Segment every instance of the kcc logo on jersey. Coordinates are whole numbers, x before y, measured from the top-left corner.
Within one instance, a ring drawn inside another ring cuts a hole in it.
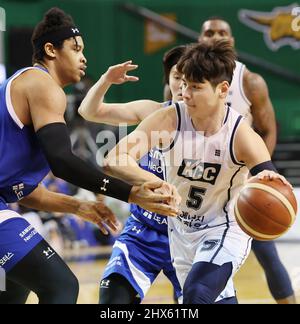
[[[300,4],[293,4],[286,7],[276,7],[270,12],[262,12],[244,9],[239,11],[239,18],[241,22],[253,29],[263,33],[265,42],[272,51],[276,51],[280,48],[287,45],[291,46],[294,49],[300,49]]]

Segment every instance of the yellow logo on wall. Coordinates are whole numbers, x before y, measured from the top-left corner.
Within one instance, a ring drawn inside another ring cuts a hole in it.
[[[154,22],[146,19],[145,24],[144,50],[146,54],[152,54],[158,51],[163,48],[167,47],[176,41],[176,33],[166,28],[161,26]],[[176,22],[176,14],[164,14],[160,16],[162,16]]]
[[[276,7],[270,12],[260,12],[251,10],[243,9],[239,11],[239,18],[241,22],[253,29],[264,33],[264,41],[271,50],[276,51],[280,48],[287,45],[291,46],[294,49],[300,49],[300,5],[296,4],[285,7]]]

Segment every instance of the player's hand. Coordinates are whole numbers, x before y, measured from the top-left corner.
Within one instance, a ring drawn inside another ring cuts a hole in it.
[[[138,77],[134,76],[129,76],[128,77],[127,72],[134,70],[138,67],[138,65],[132,64],[132,61],[128,61],[117,65],[111,66],[103,76],[107,82],[111,83],[112,84],[121,84],[130,81],[138,81],[139,79]]]
[[[257,178],[261,180],[264,179],[270,179],[268,180],[278,179],[282,181],[282,183],[288,186],[292,189],[293,189],[292,185],[287,181],[285,177],[276,172],[269,170],[265,170],[259,173],[255,176],[250,178],[248,181],[252,179]]]
[[[161,186],[153,191],[155,192],[153,193],[159,193],[168,195],[168,194],[172,196],[171,200],[165,202],[168,204],[178,209],[181,202],[181,197],[177,191],[176,187],[173,185],[166,182],[163,182]]]
[[[157,181],[153,182],[147,182],[140,186],[133,186],[130,196],[129,201],[134,203],[147,210],[160,214],[167,216],[171,216],[176,217],[178,213],[178,208],[176,205],[180,198],[175,188],[171,187],[167,190],[165,186],[165,182],[161,181]],[[165,187],[159,192],[155,192],[155,190],[160,188],[163,186]]]
[[[95,224],[99,227],[103,234],[107,235],[108,232],[104,225],[105,224],[114,232],[118,231],[119,223],[116,218],[112,211],[101,201],[90,202],[88,201],[81,201],[80,205],[76,214],[85,220],[91,222]]]

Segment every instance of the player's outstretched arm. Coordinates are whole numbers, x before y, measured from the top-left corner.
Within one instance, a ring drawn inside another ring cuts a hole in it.
[[[138,78],[134,76],[128,76],[127,72],[132,71],[138,67],[130,61],[110,67],[101,77],[98,81],[88,92],[81,104],[78,110],[79,114],[85,119],[89,121],[108,124],[117,126],[121,123],[125,123],[129,125],[135,125],[140,123],[145,118],[154,111],[162,107],[162,104],[149,100],[140,100],[127,103],[110,104],[104,103],[104,97],[112,84],[122,84],[129,81],[138,81]]]
[[[160,145],[160,143],[166,141],[166,133],[169,133],[169,144],[174,137],[177,124],[176,113],[174,108],[166,108],[166,109],[155,112],[141,123],[134,132],[122,139],[116,147],[110,152],[105,160],[104,168],[107,173],[113,176],[115,176],[125,181],[136,185],[140,185],[146,181],[162,181],[155,176],[155,175],[140,168],[136,162],[152,148]],[[173,193],[175,197],[172,197],[174,203],[181,201],[176,189],[170,185],[165,183],[163,184],[169,186],[169,191]]]
[[[141,195],[155,206],[153,207],[159,207],[157,201],[159,194],[152,195],[141,186],[135,187],[129,184],[108,176],[103,173],[96,167],[82,160],[73,154],[70,139],[64,118],[64,114],[66,105],[66,98],[64,92],[49,76],[37,71],[35,77],[30,79],[26,88],[26,96],[30,109],[31,119],[41,147],[47,159],[53,174],[58,177],[79,187],[86,189],[95,193],[100,193],[127,202],[129,201],[139,203]],[[168,212],[175,212],[175,208],[170,205]],[[161,195],[161,200],[165,199],[165,195]],[[171,199],[173,195],[167,195]],[[156,212],[155,208],[150,210]]]
[[[113,231],[117,230],[118,222],[113,212],[100,201],[91,202],[89,201],[80,200],[71,196],[66,195],[49,191],[48,189],[41,185],[39,185],[31,194],[23,198],[19,203],[24,206],[41,211],[65,213],[77,215],[83,219],[97,225],[105,235],[107,231],[104,225],[105,224]]]

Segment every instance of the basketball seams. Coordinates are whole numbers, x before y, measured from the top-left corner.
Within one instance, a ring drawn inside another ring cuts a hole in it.
[[[247,195],[244,195],[244,193],[242,191],[239,195],[239,199],[242,199],[242,202],[240,203],[247,204],[249,208],[250,207],[254,209],[257,213],[261,214],[261,217],[265,217],[271,222],[274,224],[279,225],[285,228],[288,226],[290,228],[293,222],[292,216],[290,214],[289,224],[280,223],[278,220],[268,217],[267,218],[265,214],[264,216],[264,211],[256,206],[254,202],[250,201],[247,199]],[[286,207],[281,200],[280,202],[282,206],[284,210]],[[277,197],[273,196],[274,199],[277,199]],[[238,202],[237,203],[238,205]]]
[[[255,236],[255,239],[262,240],[273,240],[279,237],[283,234],[289,230],[289,227],[283,232],[280,234],[273,235],[263,234],[251,228],[243,219],[240,214],[236,203],[234,209],[237,221],[240,225],[243,229],[244,228],[248,235],[253,236]]]
[[[267,185],[259,183],[247,183],[242,190],[249,188],[260,189],[267,192],[272,195],[274,196],[282,202],[282,203],[287,209],[288,210],[291,217],[291,225],[294,223],[296,216],[294,209],[292,205],[286,197],[281,193],[275,189]]]

